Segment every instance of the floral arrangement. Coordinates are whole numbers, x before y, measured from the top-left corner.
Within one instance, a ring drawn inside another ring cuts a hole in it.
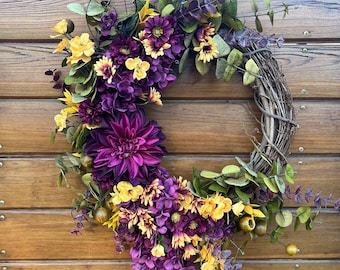
[[[83,192],[78,192],[74,203],[76,226],[72,233],[79,234],[89,216],[113,231],[117,251],[121,252],[129,246],[133,269],[240,269],[241,265],[231,251],[230,246],[235,245],[237,250],[241,250],[232,240],[233,235],[241,231],[248,233],[253,238],[268,234],[272,242],[277,242],[284,228],[292,224],[297,228],[299,224],[305,224],[309,230],[316,216],[307,205],[298,207],[295,219],[291,212],[282,208],[284,199],[294,196],[296,201],[302,202],[303,194],[301,188],[292,192],[289,184],[293,184],[294,169],[285,161],[290,141],[283,137],[284,147],[279,147],[279,158],[264,150],[264,146],[254,141],[254,151],[249,164],[236,157],[239,165],[227,165],[218,172],[193,170],[193,179],[189,181],[179,177],[170,176],[168,170],[160,165],[162,158],[167,152],[164,146],[165,134],[155,120],[148,120],[142,107],[148,104],[162,105],[161,95],[169,85],[173,84],[188,62],[193,61],[198,72],[203,75],[214,67],[217,79],[227,81],[238,71],[243,73],[243,83],[261,90],[260,80],[264,78],[262,67],[256,57],[260,54],[271,61],[270,46],[282,47],[283,39],[261,34],[261,27],[256,0],[252,4],[257,30],[249,30],[237,17],[237,1],[225,0],[158,1],[152,5],[148,1],[135,1],[130,11],[118,12],[111,1],[90,1],[85,5],[75,3],[67,5],[69,9],[84,16],[89,27],[89,32],[73,37],[74,23],[64,18],[52,30],[58,33],[52,38],[63,37],[53,53],[67,53],[61,65],[69,67],[69,74],[60,82],[59,71],[47,71],[46,75],[52,75],[56,83],[55,88],[63,87],[64,98],[59,98],[66,106],[55,116],[56,128],[52,135],[53,142],[58,133],[63,133],[72,149],[66,158],[61,156],[56,157],[56,164],[60,170],[59,185],[64,181],[68,187],[67,172],[79,173],[87,189]],[[304,195],[306,203],[313,199],[317,207],[321,207],[321,203],[332,203],[330,197],[323,199],[309,189]],[[289,127],[286,132],[290,138],[295,126],[292,110],[290,106],[285,114],[290,114]],[[288,244],[285,251],[292,256],[300,251],[294,244]],[[271,223],[273,218],[278,225],[272,233],[267,233],[267,225]],[[265,1],[268,16],[273,20],[274,13],[270,8],[270,1]],[[332,202],[338,210],[340,200]],[[282,77],[278,68],[274,76]],[[266,123],[263,128],[275,129]],[[288,102],[278,101],[291,105],[288,93]]]

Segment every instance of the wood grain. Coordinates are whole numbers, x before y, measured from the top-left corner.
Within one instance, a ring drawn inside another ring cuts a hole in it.
[[[70,231],[75,225],[68,210],[58,210],[39,211],[35,210],[27,211],[4,210],[0,213],[6,216],[6,220],[1,223],[0,232],[0,236],[1,248],[6,250],[7,254],[0,259],[13,260],[42,260],[46,259],[63,260],[104,260],[111,259],[120,260],[129,258],[127,250],[121,254],[115,252],[113,238],[113,232],[101,225],[93,222],[85,223],[86,228],[82,231],[82,235],[70,235]],[[306,231],[302,228],[294,233],[291,228],[287,229],[280,239],[285,243],[294,242],[304,252],[294,257],[297,259],[336,259],[340,257],[340,252],[338,244],[340,239],[340,228],[338,225],[338,214],[323,213],[318,220],[324,224],[314,224],[313,231]],[[279,244],[268,244],[269,237],[262,237],[254,240],[247,245],[246,250],[246,254],[238,259],[286,259],[291,258],[284,251],[284,247]],[[235,243],[241,245],[249,236],[241,234],[235,235]],[[258,248],[268,246],[261,249],[261,253],[258,252]],[[326,225],[328,230],[323,230]]]
[[[63,18],[68,18],[73,20],[76,26],[76,35],[87,30],[82,17],[69,11],[66,7],[67,4],[75,1],[69,0],[45,0],[41,1],[29,0],[16,0],[12,1],[0,0],[0,10],[6,10],[0,19],[0,25],[1,39],[6,40],[28,40],[32,39],[47,40],[52,33],[51,28]],[[270,22],[267,16],[261,16],[263,26],[266,33],[275,33],[291,39],[340,38],[339,9],[339,3],[327,0],[321,0],[316,2],[311,0],[295,1],[297,0],[288,0],[284,2],[289,6],[289,14],[282,20],[283,13],[276,14],[274,26],[271,26]],[[251,11],[249,1],[239,1],[240,18],[245,21],[248,27],[254,27],[253,19],[248,16],[254,15]],[[275,11],[279,11],[283,10],[281,0],[271,0],[271,6]],[[263,1],[258,1],[260,8],[259,14],[265,14],[267,13],[261,2]],[[121,1],[116,1],[119,5],[121,11]],[[86,3],[86,0],[76,1],[82,3]],[[25,16],[23,16],[21,11],[25,11]],[[20,31],[18,31],[17,25],[20,25]],[[15,23],[12,23],[14,18],[16,18]],[[303,34],[308,31],[308,35]]]
[[[340,98],[340,75],[338,71],[340,67],[340,44],[300,44],[288,43],[281,49],[275,49],[274,53],[284,73],[294,99],[325,99]],[[51,78],[44,74],[46,70],[57,68],[62,71],[63,76],[67,76],[68,68],[60,69],[60,63],[65,55],[51,53],[55,44],[37,43],[0,43],[0,62],[4,62],[1,67],[0,98],[53,98],[61,96],[61,91],[52,88],[54,84],[50,82]],[[252,99],[253,91],[248,87],[242,86],[241,76],[235,76],[231,82],[226,83],[216,80],[213,71],[209,76],[201,77],[190,65],[171,88],[167,88],[164,94],[164,99]]]
[[[27,159],[17,158],[9,158],[11,159],[0,158],[3,166],[0,170],[0,180],[1,186],[6,187],[2,189],[0,199],[6,202],[0,206],[0,211],[8,209],[66,208],[69,209],[72,205],[72,199],[76,196],[74,192],[64,186],[58,190],[57,185],[57,179],[58,171],[52,158],[31,158]],[[316,195],[319,191],[324,199],[331,193],[333,200],[340,198],[340,187],[338,184],[340,177],[340,157],[299,157],[293,156],[288,159],[290,163],[296,171],[295,180],[296,184],[291,187],[292,193],[300,184],[304,193],[309,188],[313,188],[313,194]],[[171,175],[182,176],[187,179],[192,179],[192,168],[194,167],[200,170],[206,169],[219,172],[226,164],[237,164],[233,156],[182,156],[167,156],[162,163],[169,171]],[[79,176],[71,173],[68,176],[68,180],[73,187],[78,190],[83,191],[84,187],[81,183]],[[293,199],[285,201],[284,205],[291,207],[298,206]],[[313,201],[308,204],[313,206]],[[15,196],[12,195],[15,190]]]
[[[131,266],[129,262],[121,262],[106,260],[97,261],[58,261],[26,262],[26,261],[14,263],[4,263],[0,264],[0,266],[7,267],[12,270],[66,270],[64,269],[73,270],[113,270],[130,270]],[[242,270],[283,270],[292,269],[292,270],[297,268],[303,270],[322,270],[326,269],[331,270],[338,270],[339,265],[335,262],[323,260],[324,261],[320,261],[314,260],[312,263],[311,260],[289,260],[274,262],[273,261],[267,262],[256,260],[257,261],[242,260],[243,266]]]
[[[249,111],[248,102],[242,102],[204,101],[200,102],[180,101],[168,101],[162,107],[152,106],[147,108],[148,119],[157,119],[167,137],[166,145],[170,154],[192,154],[196,153],[215,154],[247,154],[252,150],[252,146],[246,134],[259,137],[257,133],[258,126]],[[3,146],[1,154],[25,154],[62,153],[70,150],[61,133],[57,138],[55,144],[50,144],[49,137],[55,126],[53,118],[55,114],[58,114],[62,106],[57,100],[0,100],[0,141]],[[338,142],[340,111],[340,101],[324,102],[316,101],[302,102],[296,102],[297,116],[297,122],[300,127],[297,132],[291,147],[292,153],[299,153],[299,147],[304,147],[304,154],[331,153],[335,154],[340,152],[340,146]]]

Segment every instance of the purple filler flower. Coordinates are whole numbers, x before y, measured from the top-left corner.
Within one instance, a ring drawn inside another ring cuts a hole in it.
[[[165,139],[165,136],[155,121],[150,122],[146,120],[145,113],[141,110],[137,110],[136,112],[127,114],[123,113],[108,119],[104,119],[101,128],[91,130],[85,148],[85,152],[90,156],[94,158],[93,163],[93,176],[102,187],[107,188],[119,182],[122,178],[132,180],[136,178],[146,180],[148,172],[158,166],[165,153],[165,149],[162,145]]]

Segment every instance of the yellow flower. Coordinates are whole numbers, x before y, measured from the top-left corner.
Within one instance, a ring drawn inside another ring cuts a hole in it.
[[[134,70],[133,74],[133,78],[139,80],[146,78],[147,74],[146,72],[149,70],[150,66],[149,62],[145,61],[143,61],[138,57],[134,58],[128,58],[125,62],[126,67],[130,70]]]
[[[77,113],[79,108],[79,103],[74,103],[72,100],[72,93],[66,89],[65,89],[63,93],[64,94],[64,98],[58,98],[58,100],[62,101],[67,105],[70,107],[64,109],[67,113],[72,114]]]
[[[245,205],[244,211],[248,214],[253,218],[256,217],[261,218],[265,218],[265,216],[262,211],[257,209],[253,209],[253,207],[259,207],[259,205],[253,204],[249,204]]]
[[[153,41],[148,39],[141,40],[141,41],[144,47],[146,55],[150,55],[153,59],[157,59],[159,55],[160,56],[163,56],[164,54],[164,50],[169,49],[171,46],[172,45],[168,43],[164,43],[161,47],[158,47],[154,46],[154,42]]]
[[[200,52],[199,53],[198,58],[199,61],[203,61],[205,63],[209,62],[218,56],[217,44],[215,43],[211,37],[208,37],[207,39],[199,43],[199,45],[200,46],[194,47],[194,51]]]
[[[155,9],[149,8],[149,0],[146,0],[145,4],[139,12],[139,26],[143,27],[145,23],[149,17],[153,17],[158,15],[158,13],[153,10]]]
[[[240,216],[243,211],[245,207],[242,201],[240,201],[237,203],[232,205],[232,209],[233,213],[237,216]]]
[[[151,253],[153,256],[157,257],[161,257],[165,256],[165,254],[164,247],[160,244],[158,244],[152,248]]]
[[[104,222],[103,225],[107,225],[109,229],[111,227],[114,232],[117,227],[119,223],[119,209],[115,207],[114,207],[113,211],[112,209],[113,214],[108,221]]]
[[[204,202],[200,208],[199,207],[199,212],[202,217],[206,218],[210,216],[214,221],[221,220],[219,219],[223,218],[224,214],[230,212],[232,208],[232,203],[231,199],[225,197],[217,193],[206,199],[205,198]]]
[[[60,114],[55,115],[54,119],[57,127],[58,129],[58,131],[62,131],[65,127],[66,128],[67,113],[64,109],[60,111]]]
[[[94,69],[96,72],[97,76],[102,76],[105,81],[106,79],[108,83],[111,84],[112,80],[113,77],[116,72],[116,68],[113,64],[112,60],[108,58],[105,56],[104,56],[94,64]]]
[[[67,33],[67,29],[68,25],[67,21],[64,19],[62,20],[55,25],[51,30],[56,32],[60,34],[56,35],[52,35],[49,37],[53,38],[58,37]]]
[[[120,202],[137,201],[142,194],[143,190],[142,186],[138,185],[134,187],[130,182],[126,181],[120,181],[113,189],[114,193],[111,193],[112,198],[109,201],[115,205],[122,203]]]
[[[70,41],[66,38],[63,38],[59,43],[56,48],[53,52],[54,53],[59,53],[63,52],[64,49],[68,46],[69,42]]]
[[[196,248],[195,249],[192,245],[188,245],[184,247],[183,259],[186,260],[190,258],[190,257],[194,255],[198,252]]]
[[[191,241],[194,246],[197,247],[202,240],[201,236],[200,238],[196,233],[195,235],[191,237]]]
[[[180,247],[181,248],[185,246],[185,243],[189,243],[191,242],[191,238],[185,233],[181,232],[178,232],[174,234],[172,238],[172,247],[176,249],[176,248]]]
[[[149,98],[149,102],[154,103],[157,105],[158,105],[162,106],[163,104],[161,100],[161,94],[153,87],[151,87],[150,90]]]
[[[75,37],[69,41],[70,45],[70,49],[72,54],[71,56],[67,58],[67,64],[71,64],[78,63],[79,59],[86,63],[90,61],[91,57],[94,53],[95,52],[94,47],[94,42],[89,39],[89,34],[87,33],[83,33],[80,37],[78,36]]]

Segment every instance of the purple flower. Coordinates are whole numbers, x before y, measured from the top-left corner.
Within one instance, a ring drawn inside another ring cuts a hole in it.
[[[127,114],[118,114],[107,119],[103,119],[102,127],[91,130],[85,147],[85,151],[89,156],[93,157],[93,176],[102,187],[110,187],[117,183],[122,179],[126,179],[133,180],[139,178],[147,180],[148,170],[158,166],[166,151],[162,144],[165,140],[165,136],[155,121],[150,122],[146,120],[145,113],[141,110],[137,110],[136,112]]]
[[[129,37],[125,39],[123,39],[117,36],[112,42],[110,48],[110,49],[106,54],[107,58],[112,58],[115,64],[121,65],[122,64],[128,59],[126,58],[131,58],[136,57],[140,55],[140,51],[138,47],[137,41],[136,41]]]
[[[110,10],[107,15],[103,15],[101,18],[101,24],[100,22],[101,28],[101,35],[104,36],[109,36],[110,34],[111,29],[116,23],[118,19],[118,16],[115,10]]]
[[[167,17],[163,17],[155,16],[156,17],[151,17],[146,21],[145,26],[145,33],[148,39],[154,42],[155,42],[156,47],[161,47],[166,43],[169,41],[170,36],[173,32],[173,28],[171,23],[170,22]]]
[[[84,122],[91,125],[96,125],[100,123],[101,119],[100,120],[100,115],[102,112],[100,104],[97,102],[92,103],[90,98],[89,98],[84,101],[80,103],[79,108],[79,116],[83,122]]]

